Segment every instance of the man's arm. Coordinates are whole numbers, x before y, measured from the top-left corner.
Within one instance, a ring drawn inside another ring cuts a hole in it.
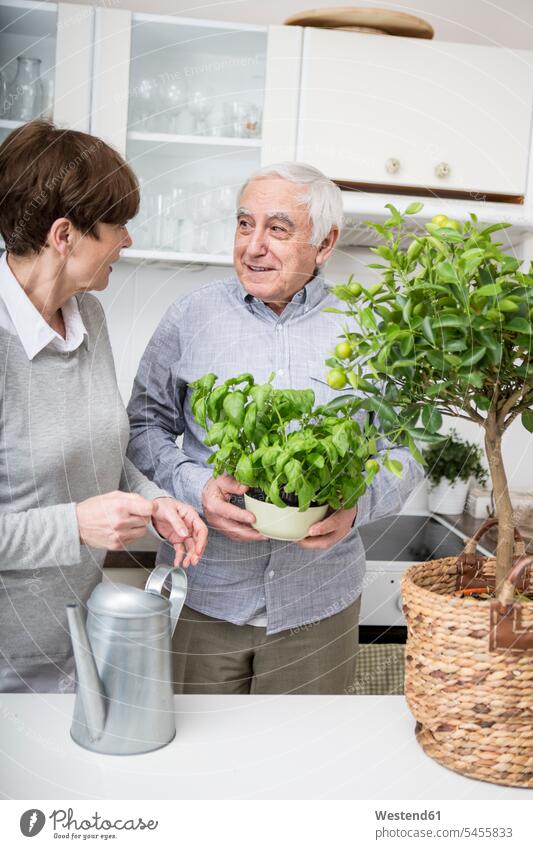
[[[153,335],[141,360],[128,407],[130,423],[130,439],[127,455],[136,467],[159,487],[178,499],[191,505],[200,513],[202,509],[202,491],[211,474],[210,470],[192,459],[176,445],[176,438],[183,433],[185,425],[183,408],[187,389],[185,381],[173,375],[171,366],[180,356],[179,320],[180,314],[178,307],[174,304],[167,312]]]

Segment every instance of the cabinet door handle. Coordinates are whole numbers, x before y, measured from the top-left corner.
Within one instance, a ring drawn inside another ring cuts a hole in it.
[[[388,158],[385,164],[385,169],[389,174],[393,174],[397,173],[400,169],[400,161],[396,158]]]
[[[435,167],[435,172],[436,176],[442,179],[448,177],[450,173],[450,165],[446,162],[439,162]]]

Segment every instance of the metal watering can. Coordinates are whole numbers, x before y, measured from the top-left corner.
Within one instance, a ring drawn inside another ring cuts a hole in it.
[[[88,613],[85,626],[78,604],[67,604],[67,619],[73,646],[78,683],[71,734],[74,741],[85,748],[101,753],[126,755],[151,751],[169,743],[176,734],[172,680],[171,639],[186,597],[187,579],[184,569],[160,566],[153,570],[143,590],[129,585],[101,583],[94,589],[87,603]],[[168,581],[171,585],[169,598],[163,597],[162,592]]]

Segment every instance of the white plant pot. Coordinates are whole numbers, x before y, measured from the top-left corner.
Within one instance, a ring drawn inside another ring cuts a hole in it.
[[[464,510],[469,485],[469,481],[458,480],[453,483],[445,478],[436,486],[429,485],[428,502],[430,512],[446,514],[461,514]]]
[[[256,521],[252,526],[266,537],[278,540],[291,541],[297,541],[307,537],[310,526],[325,517],[328,510],[328,504],[309,508],[301,513],[297,507],[288,506],[281,508],[272,504],[260,501],[246,494],[244,498],[245,508],[255,515]]]

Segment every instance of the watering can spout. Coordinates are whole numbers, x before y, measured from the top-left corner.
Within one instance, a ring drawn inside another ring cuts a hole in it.
[[[81,699],[86,723],[91,738],[94,742],[101,737],[104,731],[106,716],[106,702],[102,685],[84,624],[78,604],[68,604],[66,608],[68,624],[72,642],[78,682],[78,693]]]

